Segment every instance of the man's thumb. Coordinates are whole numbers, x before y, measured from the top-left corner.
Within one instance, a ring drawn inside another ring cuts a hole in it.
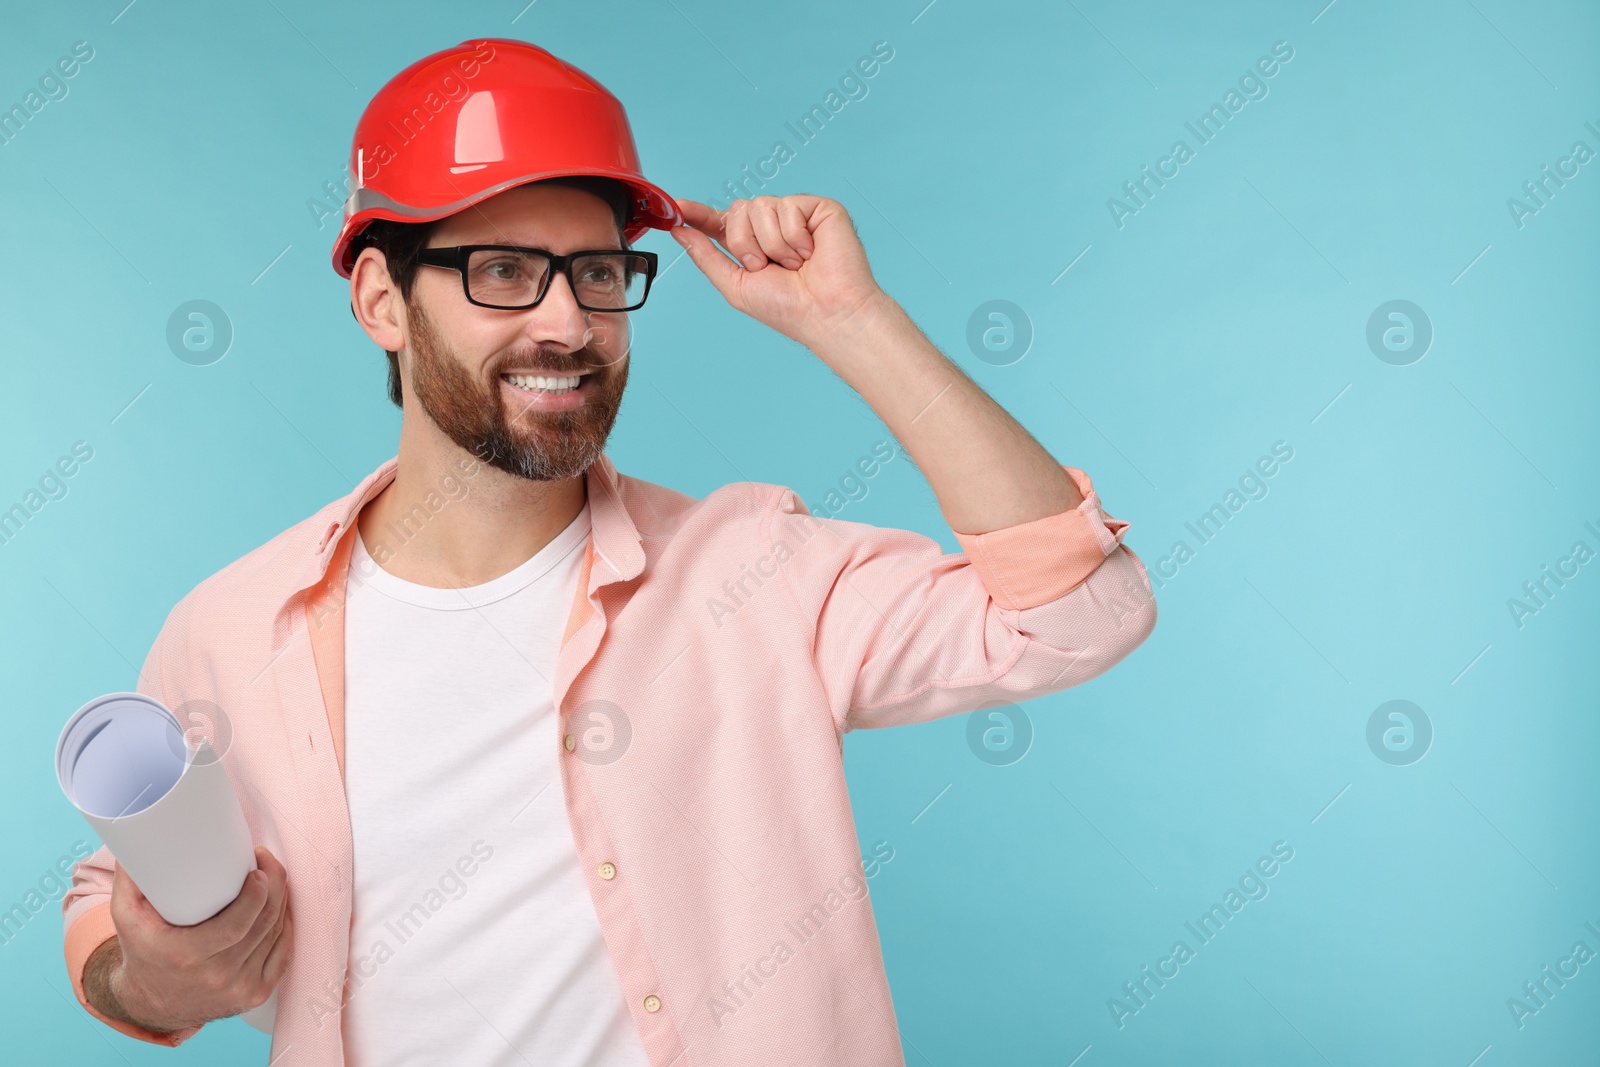
[[[669,231],[677,242],[685,248],[690,258],[720,293],[731,300],[732,293],[736,291],[736,278],[743,268],[730,257],[721,251],[708,236],[692,227],[672,227]]]
[[[119,888],[129,904],[133,909],[141,911],[150,906],[145,896],[123,866],[114,860],[114,871],[113,882],[114,888]]]

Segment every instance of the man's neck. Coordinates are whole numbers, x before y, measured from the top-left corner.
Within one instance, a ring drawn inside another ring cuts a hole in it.
[[[382,569],[409,582],[439,588],[463,588],[486,583],[518,567],[547,545],[577,517],[586,502],[586,477],[554,482],[536,482],[494,468],[456,447],[407,450],[403,440],[394,481],[363,507],[356,521],[365,547]]]

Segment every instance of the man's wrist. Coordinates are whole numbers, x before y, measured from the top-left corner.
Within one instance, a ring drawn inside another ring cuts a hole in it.
[[[119,938],[114,935],[103,942],[93,951],[85,962],[82,979],[85,998],[90,1005],[108,1017],[131,1023],[113,985],[113,975],[122,963]]]
[[[905,327],[901,320],[910,321],[903,308],[880,288],[858,306],[845,318],[828,323],[822,335],[810,339],[806,347],[838,372],[835,361],[848,362],[867,338],[874,333],[881,333],[891,325]]]
[[[92,1006],[108,1017],[157,1033],[171,1033],[175,1030],[147,1023],[130,1012],[123,1000],[126,978],[119,939],[113,936],[96,949],[85,963],[83,983],[86,998]]]

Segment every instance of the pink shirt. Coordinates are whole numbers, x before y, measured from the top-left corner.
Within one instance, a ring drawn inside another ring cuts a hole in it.
[[[1106,516],[1086,473],[1064,466],[1085,499],[1076,509],[981,535],[954,534],[963,552],[946,555],[937,541],[913,532],[812,516],[792,489],[765,483],[733,482],[700,499],[619,473],[604,454],[585,475],[592,530],[553,678],[561,786],[601,932],[653,1067],[744,1067],[756,1063],[890,1067],[904,1062],[843,771],[843,734],[852,729],[915,723],[1046,695],[1086,681],[1120,662],[1152,632],[1157,610],[1144,565],[1121,542],[1129,524]],[[396,474],[394,456],[344,496],[203,581],[175,606],[149,652],[138,689],[173,708],[200,698],[223,708],[233,739],[211,737],[239,793],[252,835],[285,863],[295,924],[292,962],[278,988],[273,1067],[343,1065],[339,1010],[350,950],[352,841],[343,783],[343,597],[356,515]],[[162,1035],[107,1018],[83,1001],[82,965],[115,930],[108,913],[113,859],[105,846],[79,863],[63,902],[66,965],[80,1003],[109,1026],[142,1040],[176,1046],[200,1028]]]

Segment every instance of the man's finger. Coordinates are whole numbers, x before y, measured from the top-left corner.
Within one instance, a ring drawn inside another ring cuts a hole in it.
[[[236,899],[219,912],[194,928],[183,928],[193,932],[192,949],[196,954],[207,957],[214,956],[232,949],[250,932],[269,899],[269,879],[260,867],[248,874]]]
[[[675,227],[668,231],[686,250],[691,259],[724,297],[732,301],[737,291],[738,276],[744,272],[742,267],[722,251],[703,233],[691,227]]]
[[[724,227],[725,213],[714,209],[700,202],[684,199],[675,200],[687,224],[720,242],[724,240]]]
[[[242,958],[240,969],[252,977],[261,974],[265,963],[274,947],[292,927],[292,921],[286,899],[272,925],[261,929],[258,936],[249,936],[232,951],[237,951],[242,946],[248,945],[248,952]]]
[[[814,253],[814,240],[809,230],[808,217],[794,197],[781,200],[778,210],[780,226],[784,238],[802,259],[808,259]]]
[[[274,988],[281,979],[291,957],[293,940],[293,914],[286,914],[282,928],[272,947],[265,958],[261,972],[264,979]]]
[[[775,261],[790,269],[797,269],[803,264],[797,250],[786,238],[780,224],[779,211],[776,206],[762,205],[758,203],[749,214],[755,237],[762,251],[768,259]]]
[[[120,863],[114,862],[113,887],[113,896],[121,905],[124,914],[132,917],[141,922],[158,921],[165,925],[165,921],[157,912]]]

